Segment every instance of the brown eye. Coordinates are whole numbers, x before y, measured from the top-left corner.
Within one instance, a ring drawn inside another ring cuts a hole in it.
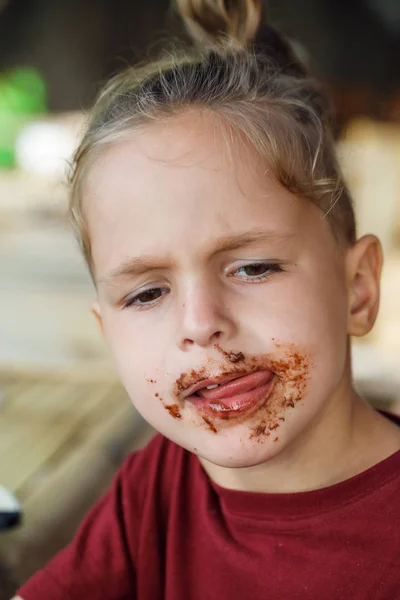
[[[262,262],[260,263],[253,263],[243,266],[236,270],[233,274],[235,275],[239,275],[240,278],[250,281],[259,281],[267,279],[272,273],[282,272],[283,270],[282,265],[275,263]]]
[[[267,265],[260,263],[262,264],[254,264],[243,267],[243,269],[247,275],[252,277],[259,276],[264,274],[269,270]]]
[[[151,306],[152,303],[154,303],[166,293],[169,291],[161,288],[152,288],[141,293],[133,297],[127,299],[127,300],[122,308],[127,308],[131,306],[142,307]]]
[[[139,300],[139,303],[144,303],[151,302],[155,300],[161,296],[161,291],[158,287],[154,289],[148,290],[142,293],[136,297],[136,300]]]

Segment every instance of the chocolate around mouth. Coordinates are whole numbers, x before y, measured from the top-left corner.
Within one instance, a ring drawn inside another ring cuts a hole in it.
[[[227,352],[216,345],[216,349],[223,355],[226,361],[225,367],[213,359],[208,359],[208,365],[182,373],[175,381],[173,389],[176,405],[183,409],[186,400],[197,404],[204,423],[208,430],[215,434],[221,429],[237,423],[247,422],[249,418],[254,419],[249,423],[250,438],[259,441],[277,429],[285,421],[286,413],[292,411],[305,397],[311,370],[315,364],[315,349],[273,339],[274,349],[270,352],[251,356],[240,353]],[[270,371],[272,375],[271,388],[265,391],[265,401],[257,404],[244,412],[224,410],[208,410],[207,414],[203,413],[202,406],[210,408],[210,403],[220,404],[211,398],[205,400],[193,394],[203,387],[249,375],[258,371]]]

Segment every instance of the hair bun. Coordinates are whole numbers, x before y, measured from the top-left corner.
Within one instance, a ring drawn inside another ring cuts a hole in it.
[[[306,75],[306,70],[304,66],[296,56],[288,41],[272,26],[262,23],[262,0],[174,0],[178,12],[182,18],[191,37],[198,44],[212,49],[225,48],[232,46],[250,48],[272,60],[283,72],[297,77]]]
[[[226,46],[230,43],[246,47],[254,43],[256,35],[260,25],[262,9],[261,0],[175,0],[177,11],[183,19],[187,29],[194,41],[203,46],[215,47]]]

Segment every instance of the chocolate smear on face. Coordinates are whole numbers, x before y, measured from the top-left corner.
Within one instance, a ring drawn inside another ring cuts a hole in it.
[[[160,398],[158,392],[154,395],[159,398],[159,399],[162,403],[164,407],[174,419],[181,419],[182,417],[179,406],[176,403],[171,405],[166,404],[162,398],[161,397]]]
[[[253,434],[249,437],[253,438],[254,437],[258,437],[266,434],[266,426],[265,424],[263,425],[257,425],[257,426],[253,428]],[[269,433],[268,434],[269,436]]]
[[[234,374],[238,377],[259,371],[272,371],[274,379],[273,386],[263,406],[257,410],[255,415],[244,414],[236,416],[227,415],[222,419],[220,415],[214,419],[208,415],[201,418],[209,430],[215,433],[222,429],[249,421],[251,422],[250,433],[250,439],[259,440],[269,436],[271,431],[277,430],[285,420],[284,414],[294,408],[304,398],[312,362],[310,358],[310,353],[307,349],[291,344],[274,341],[276,350],[267,354],[248,357],[242,352],[225,351],[216,343],[215,348],[223,355],[226,361],[226,372],[217,371],[219,376]],[[193,369],[188,373],[182,373],[175,383],[174,391],[179,407],[183,404],[182,393],[200,380],[210,378],[210,373],[215,372],[216,361],[210,358],[208,366],[197,370]]]
[[[213,433],[217,433],[218,431],[214,425],[210,418],[204,416],[202,417],[203,421],[207,424],[209,431],[210,429]]]
[[[244,354],[241,352],[234,354],[233,353],[229,354],[229,358],[230,362],[235,363],[240,362],[245,360]]]
[[[271,360],[271,368],[274,372],[277,379],[277,384],[267,402],[260,410],[260,423],[255,425],[251,429],[251,433],[249,439],[255,439],[259,441],[262,435],[266,435],[270,431],[276,431],[285,420],[283,414],[292,409],[304,398],[306,391],[307,383],[312,363],[309,357],[309,352],[303,350],[297,347],[293,344],[276,343],[274,344],[279,348],[279,352],[284,354],[283,358]],[[266,421],[268,424],[264,434],[260,434],[259,424],[265,425]],[[277,437],[272,441],[277,441]]]
[[[232,363],[236,363],[241,362],[245,360],[245,355],[241,352],[233,353],[235,352],[227,352],[220,347],[218,343],[213,346],[226,358]]]
[[[163,402],[164,407],[174,419],[182,419],[182,416],[179,410],[179,406],[176,404],[165,404],[165,402]]]
[[[179,408],[177,404],[167,405],[164,403],[163,403],[165,408],[166,408],[172,417],[176,419],[181,419],[182,417],[181,412],[180,414]]]
[[[176,381],[174,387],[174,394],[178,399],[181,393],[189,387],[194,384],[198,381],[202,379],[206,379],[208,377],[206,368],[203,367],[197,371],[193,369],[188,373],[182,373]]]

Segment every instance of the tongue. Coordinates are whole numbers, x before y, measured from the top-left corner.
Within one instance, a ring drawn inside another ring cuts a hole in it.
[[[270,380],[273,375],[272,371],[260,371],[237,378],[221,385],[218,387],[208,391],[205,387],[196,393],[201,397],[208,400],[219,400],[247,392],[255,388],[266,384]]]

